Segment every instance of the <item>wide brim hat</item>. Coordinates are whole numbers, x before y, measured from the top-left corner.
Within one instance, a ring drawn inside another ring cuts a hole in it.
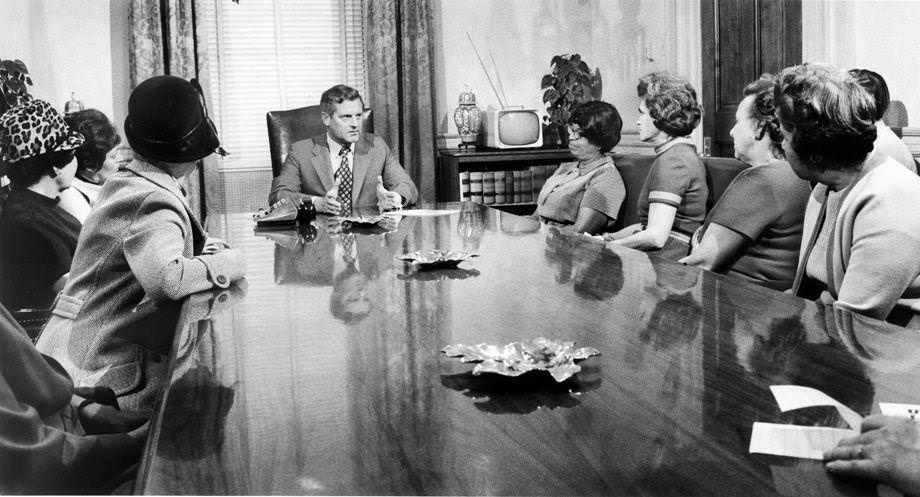
[[[146,80],[136,87],[130,95],[124,131],[130,145],[136,153],[147,158],[172,163],[177,163],[197,161],[215,152],[220,143],[215,127],[208,116],[202,93],[197,85],[176,76],[156,76]]]
[[[83,135],[69,127],[59,112],[46,101],[33,99],[8,109],[0,118],[0,163],[4,168],[22,161],[50,153],[75,149],[83,145],[85,140]]]

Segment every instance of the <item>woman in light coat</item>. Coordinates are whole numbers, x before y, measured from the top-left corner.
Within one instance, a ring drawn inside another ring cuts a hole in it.
[[[222,244],[206,245],[207,236],[189,208],[178,180],[195,170],[198,160],[218,150],[219,141],[196,84],[171,76],[157,76],[142,83],[131,94],[124,132],[137,157],[107,180],[94,209],[86,220],[73,262],[70,281],[60,295],[37,345],[40,351],[56,358],[67,370],[77,386],[105,386],[113,389],[122,407],[137,410],[151,409],[158,390],[166,382],[167,354],[174,335],[181,299],[195,292],[227,286],[245,275],[241,253]]]

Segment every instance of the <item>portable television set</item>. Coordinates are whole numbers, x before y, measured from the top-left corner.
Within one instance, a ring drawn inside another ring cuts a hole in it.
[[[537,111],[532,109],[524,109],[520,107],[507,107],[500,109],[487,109],[483,115],[484,142],[486,147],[501,149],[528,148],[539,147],[543,146],[542,123]]]

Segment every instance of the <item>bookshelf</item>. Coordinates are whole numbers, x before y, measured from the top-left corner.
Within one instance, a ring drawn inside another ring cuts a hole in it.
[[[484,204],[489,205],[516,213],[533,213],[539,188],[551,172],[544,166],[556,166],[561,163],[574,160],[568,149],[522,149],[465,151],[449,149],[441,149],[439,153],[438,173],[436,178],[438,202],[453,202],[461,200],[461,173],[469,173],[471,177],[471,187],[475,187],[475,177],[482,178]],[[520,175],[522,199],[515,201],[517,193],[512,185],[518,180]],[[512,186],[512,190],[497,188],[498,182],[498,173],[506,186]],[[504,201],[497,201],[501,198],[498,190],[504,190]],[[492,185],[491,193],[488,189],[490,180]],[[531,186],[526,188],[528,178]],[[490,200],[489,196],[497,197]]]

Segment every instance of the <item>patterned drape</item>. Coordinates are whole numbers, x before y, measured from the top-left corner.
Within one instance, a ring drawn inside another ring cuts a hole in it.
[[[365,0],[365,38],[367,50],[367,104],[373,109],[375,133],[383,137],[399,155],[401,162],[417,185],[423,201],[435,201],[436,128],[434,105],[434,73],[432,9],[431,0]]]
[[[129,46],[130,81],[132,89],[149,77],[166,74],[178,76],[187,79],[198,77],[205,92],[209,89],[206,59],[207,55],[206,39],[195,37],[196,8],[199,4],[198,0],[131,0],[129,11],[129,23],[131,27]],[[189,205],[204,223],[207,212],[213,210],[212,205],[218,198],[219,177],[216,160],[213,155],[204,159],[197,173],[186,178],[185,183]]]

